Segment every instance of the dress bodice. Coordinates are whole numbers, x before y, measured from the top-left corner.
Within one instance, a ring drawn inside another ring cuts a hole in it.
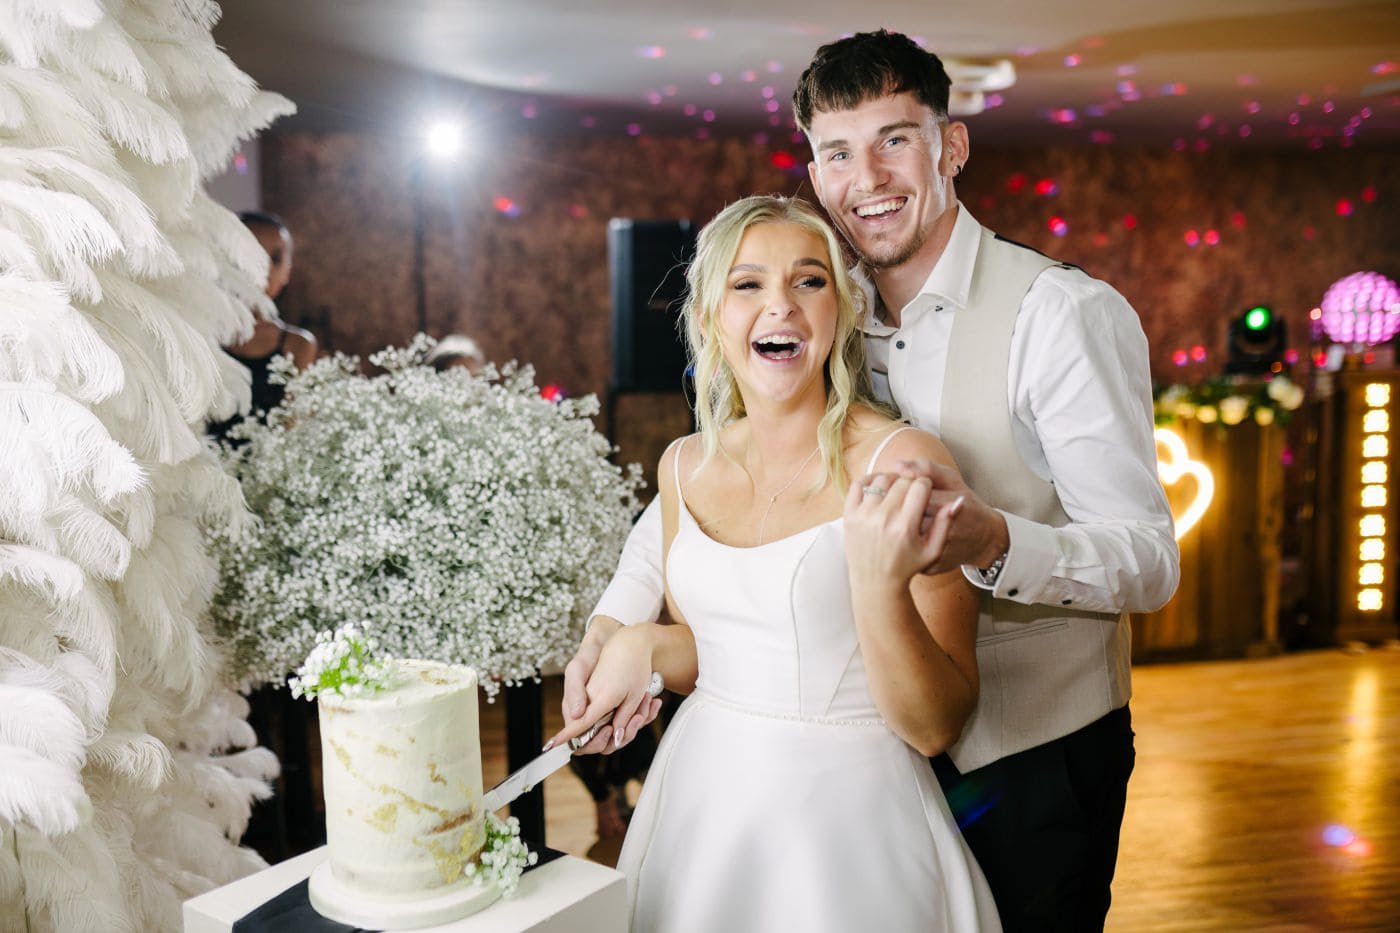
[[[698,525],[681,496],[677,531],[667,558],[667,580],[675,603],[694,633],[698,659],[698,688],[716,699],[778,715],[806,719],[863,719],[880,718],[867,684],[853,618],[841,518],[756,547],[732,547],[711,539]]]

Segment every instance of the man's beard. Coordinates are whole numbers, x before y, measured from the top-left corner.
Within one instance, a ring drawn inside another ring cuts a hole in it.
[[[923,246],[927,239],[927,232],[920,228],[915,230],[905,243],[883,243],[884,250],[879,253],[868,252],[860,247],[848,232],[842,231],[855,256],[868,270],[877,271],[897,267],[909,261]]]

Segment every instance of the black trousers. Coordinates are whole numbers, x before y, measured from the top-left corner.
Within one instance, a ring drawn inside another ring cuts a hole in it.
[[[1135,762],[1130,712],[1126,705],[1074,733],[961,775],[946,754],[931,760],[956,820],[987,878],[1006,933],[1057,931],[1078,932],[1102,930],[1109,905],[1128,780]]]

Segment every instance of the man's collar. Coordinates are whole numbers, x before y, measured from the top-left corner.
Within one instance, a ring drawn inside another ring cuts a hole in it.
[[[962,309],[967,306],[981,235],[981,226],[960,201],[950,240],[918,294],[936,297],[940,303],[954,310]],[[854,283],[866,294],[866,309],[861,322],[861,330],[871,336],[890,336],[897,329],[880,321],[877,312],[881,306],[879,295],[869,271],[859,263],[851,272]]]

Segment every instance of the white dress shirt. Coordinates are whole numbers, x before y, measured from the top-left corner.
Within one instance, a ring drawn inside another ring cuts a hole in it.
[[[1071,601],[1077,609],[1103,612],[1152,611],[1168,601],[1178,583],[1179,563],[1171,513],[1157,473],[1147,342],[1136,313],[1118,291],[1076,269],[1051,268],[1038,277],[1023,301],[1011,339],[1008,387],[1016,448],[1033,473],[1053,484],[1071,524],[1057,528],[1005,513],[1011,544],[994,595],[1021,603],[1057,606]],[[944,370],[954,315],[966,307],[981,227],[960,203],[951,239],[920,292],[902,312],[898,329],[882,323],[878,295],[862,271],[855,272],[869,299],[863,327],[875,389],[920,428],[938,434]],[[660,506],[653,500],[628,538],[616,576],[594,611],[628,624],[656,619],[662,603]],[[986,589],[976,568],[963,568],[970,581]],[[1013,593],[1006,584],[1012,577],[1019,582]]]

